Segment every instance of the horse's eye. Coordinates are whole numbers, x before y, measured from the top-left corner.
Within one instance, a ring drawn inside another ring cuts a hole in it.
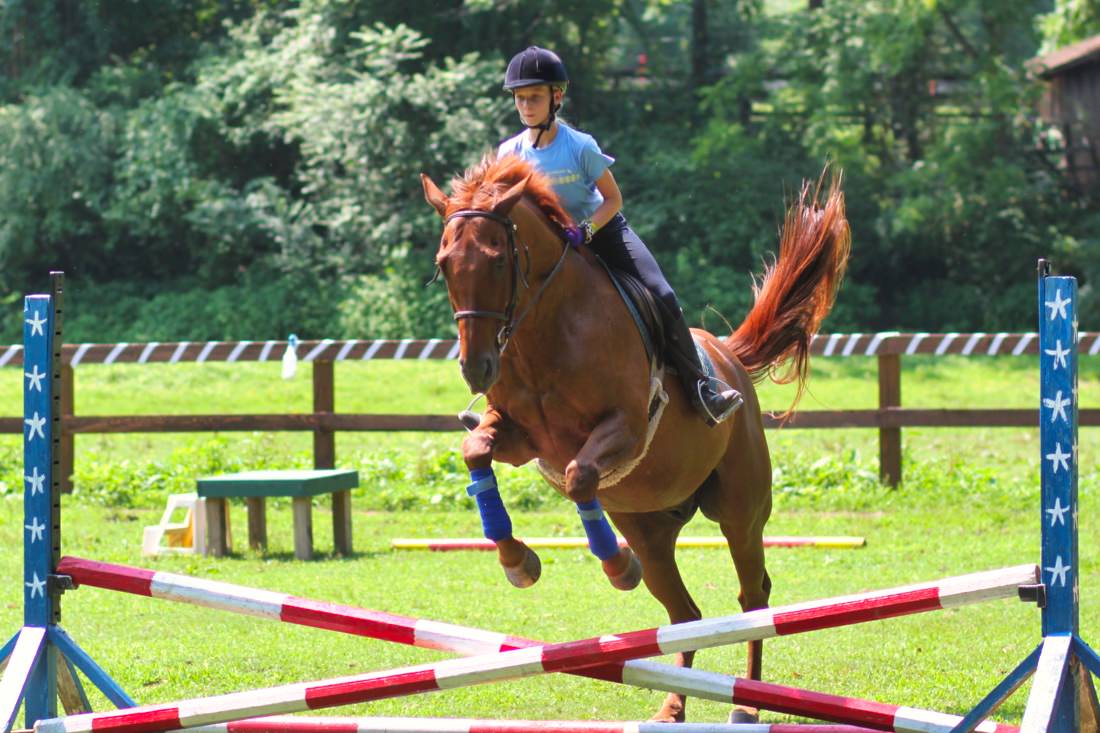
[[[430,279],[425,282],[425,287],[429,286],[440,280],[442,273],[442,269],[437,263],[435,270]]]
[[[445,256],[438,256],[435,261],[435,270],[432,276],[425,284],[425,286],[431,285],[441,279],[445,279],[446,276],[443,270],[446,260]]]

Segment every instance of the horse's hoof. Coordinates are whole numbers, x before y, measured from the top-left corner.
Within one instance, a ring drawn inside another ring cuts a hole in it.
[[[623,547],[617,556],[602,562],[603,569],[613,587],[620,590],[627,591],[632,590],[638,586],[642,579],[642,566],[635,553],[628,547]]]
[[[650,718],[650,722],[659,723],[667,723],[672,724],[685,722],[686,718],[685,703],[683,696],[676,693],[670,693],[666,698],[660,710]]]
[[[541,575],[541,562],[537,554],[529,548],[525,547],[526,552],[520,563],[511,567],[502,565],[505,574],[510,583],[517,588],[525,588],[534,585]]]
[[[729,714],[728,722],[731,724],[757,724],[759,721],[759,715],[757,711],[752,710],[740,707],[734,707]]]

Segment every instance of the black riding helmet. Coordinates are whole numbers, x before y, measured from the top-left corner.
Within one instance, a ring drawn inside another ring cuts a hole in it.
[[[569,78],[564,64],[559,56],[552,51],[535,46],[531,46],[512,57],[507,67],[503,86],[504,90],[513,92],[517,89],[532,86],[547,85],[551,87],[563,87],[569,83]],[[560,107],[552,102],[550,112],[545,122],[530,127],[541,130],[533,146],[537,148],[543,132],[550,128]]]
[[[568,75],[564,64],[558,55],[551,51],[534,45],[517,54],[510,60],[506,72],[503,87],[507,92],[523,87],[541,85],[561,86],[569,83]]]

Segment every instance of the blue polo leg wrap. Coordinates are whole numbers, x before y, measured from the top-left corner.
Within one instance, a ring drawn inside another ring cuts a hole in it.
[[[582,521],[588,540],[590,549],[595,556],[601,560],[607,560],[617,555],[620,550],[617,538],[606,517],[598,500],[594,498],[591,502],[577,503],[577,509]]]
[[[471,469],[470,474],[472,482],[467,488],[468,495],[475,498],[479,510],[485,538],[495,542],[512,537],[512,525],[509,516],[500,496],[495,475],[492,469]]]

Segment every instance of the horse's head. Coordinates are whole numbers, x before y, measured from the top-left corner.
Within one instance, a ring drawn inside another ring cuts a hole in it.
[[[495,198],[488,208],[455,209],[448,198],[427,175],[421,174],[426,199],[444,220],[444,228],[435,262],[446,283],[460,338],[460,365],[463,376],[473,393],[486,393],[499,377],[501,349],[514,323],[516,306],[523,277],[515,241],[515,228],[508,214],[523,195],[527,180],[522,180]]]

